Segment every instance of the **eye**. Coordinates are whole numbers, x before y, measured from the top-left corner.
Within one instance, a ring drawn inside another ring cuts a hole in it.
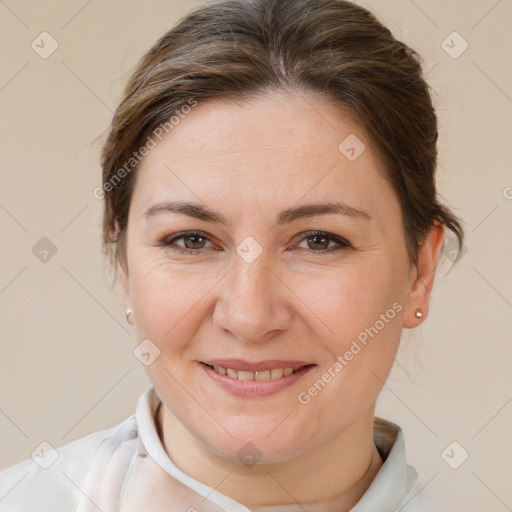
[[[165,238],[159,242],[159,246],[167,248],[179,253],[186,254],[199,254],[202,249],[214,248],[212,247],[205,247],[206,242],[212,242],[206,233],[199,231],[189,231],[176,234],[170,237]],[[350,243],[335,235],[329,233],[318,231],[310,231],[302,234],[301,242],[306,241],[309,247],[305,249],[299,247],[300,250],[306,250],[307,252],[320,253],[332,252],[338,250],[351,247]],[[183,240],[184,246],[177,245],[176,241]],[[331,242],[336,245],[330,247]]]
[[[198,254],[200,249],[204,249],[205,242],[210,240],[205,233],[198,231],[190,231],[176,234],[170,238],[166,238],[159,242],[159,245],[180,253],[189,254]],[[184,240],[185,248],[174,243],[179,240]]]
[[[322,253],[331,252],[342,249],[352,247],[349,243],[337,236],[329,233],[317,231],[304,232],[301,242],[305,241],[310,249],[313,249],[310,252]],[[328,247],[332,241],[336,244],[334,247]]]

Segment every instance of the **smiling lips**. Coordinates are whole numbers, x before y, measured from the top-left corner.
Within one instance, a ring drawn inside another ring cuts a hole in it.
[[[220,375],[224,375],[236,379],[246,381],[257,380],[264,381],[280,379],[284,376],[288,376],[296,372],[302,367],[312,365],[309,363],[294,361],[276,360],[253,363],[238,359],[218,359],[202,363],[213,369],[214,372]]]
[[[250,398],[261,399],[280,392],[292,386],[312,371],[317,365],[301,361],[277,360],[269,360],[257,363],[253,363],[238,359],[217,359],[206,361],[198,361],[206,374],[215,384],[225,391],[237,397],[246,399]]]
[[[255,372],[251,371],[236,370],[214,365],[213,368],[216,373],[223,375],[228,375],[229,377],[241,380],[273,380],[289,375],[294,372],[294,368],[274,368],[270,370],[264,370]]]

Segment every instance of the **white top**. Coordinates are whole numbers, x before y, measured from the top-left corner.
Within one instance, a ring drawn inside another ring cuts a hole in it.
[[[110,512],[119,511],[124,512],[149,510],[153,512],[281,512],[314,512],[327,504],[297,504],[249,508],[182,472],[170,459],[158,435],[155,421],[160,401],[151,385],[140,397],[134,414],[116,426],[98,431],[71,442],[57,449],[49,447],[34,453],[32,458],[23,461],[0,472],[0,512]],[[406,464],[404,440],[400,427],[383,419],[374,418],[374,439],[384,461],[371,485],[350,512],[433,512],[432,503],[427,503],[415,470]]]

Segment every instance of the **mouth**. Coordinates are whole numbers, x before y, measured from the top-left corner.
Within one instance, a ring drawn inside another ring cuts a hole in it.
[[[314,368],[316,364],[297,361],[266,361],[258,363],[250,363],[243,360],[232,360],[199,361],[201,367],[209,378],[226,391],[239,397],[250,398],[266,397],[283,390],[300,380]]]
[[[247,381],[254,380],[263,380],[265,381],[278,379],[290,375],[299,371],[302,367],[295,369],[291,367],[283,368],[274,368],[267,370],[258,371],[236,370],[215,365],[210,365],[203,363],[206,366],[210,368],[216,373],[220,375],[226,375],[231,378]]]

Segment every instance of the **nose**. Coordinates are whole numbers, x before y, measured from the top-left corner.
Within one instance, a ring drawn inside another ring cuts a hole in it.
[[[241,341],[248,342],[264,342],[284,331],[290,326],[292,315],[289,300],[291,293],[277,274],[270,266],[264,251],[257,259],[249,263],[237,256],[232,268],[219,285],[219,297],[215,306],[213,317],[214,325],[224,331],[228,331]]]

